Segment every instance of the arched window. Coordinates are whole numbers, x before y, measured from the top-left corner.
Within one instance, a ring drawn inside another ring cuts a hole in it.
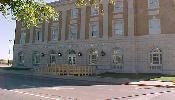
[[[162,65],[162,51],[158,48],[154,49],[150,52],[150,57],[151,69],[160,69]]]
[[[89,63],[90,65],[94,65],[97,64],[98,51],[96,50],[90,50],[89,53]]]
[[[22,64],[23,66],[24,62],[24,56],[23,52],[19,52],[18,54],[18,58],[19,64]]]
[[[119,48],[115,48],[113,51],[113,56],[112,54],[113,60],[113,64],[115,64],[118,69],[122,69],[123,67],[123,53],[121,49]]]
[[[74,65],[75,63],[76,65],[76,52],[73,50],[69,50],[68,59],[68,64]]]
[[[33,55],[33,64],[36,65],[40,64],[40,56],[39,52],[34,52]]]
[[[53,50],[51,50],[50,53],[50,64],[56,64],[56,55],[57,55],[55,51]]]

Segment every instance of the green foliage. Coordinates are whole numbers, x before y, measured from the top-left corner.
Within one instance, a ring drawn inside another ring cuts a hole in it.
[[[22,21],[27,24],[25,25],[28,27],[33,26],[37,26],[39,22],[47,21],[51,19],[58,18],[59,14],[54,8],[44,2],[44,0],[0,0],[0,11],[5,17],[9,15],[11,15],[15,20]],[[95,5],[102,2],[102,0],[76,0],[75,6],[80,7],[88,5]],[[114,2],[113,0],[109,0],[109,4],[114,4]],[[103,12],[103,7],[100,7],[100,10],[102,14]]]
[[[97,3],[101,3],[103,1],[101,0],[76,0],[76,3],[75,3],[77,7],[80,7],[85,6],[89,4],[90,5],[96,5]],[[114,4],[114,0],[109,0],[109,4]]]
[[[59,15],[54,8],[47,4],[42,0],[38,0],[36,3],[36,0],[0,0],[0,13],[1,11],[4,16],[7,16],[11,14],[16,20],[25,22],[27,27],[33,26],[37,26],[39,22],[46,21],[50,19],[52,19],[58,16]]]

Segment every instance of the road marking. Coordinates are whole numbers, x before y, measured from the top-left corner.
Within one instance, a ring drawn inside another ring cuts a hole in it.
[[[116,97],[117,98],[108,99],[104,99],[107,100],[120,99],[129,98],[133,97],[146,96],[157,95],[161,95],[166,93],[175,92],[173,91],[162,91],[160,92],[153,92],[145,94],[138,94],[130,96]]]
[[[23,93],[26,94],[30,94],[28,93]]]
[[[32,96],[35,94],[28,94]]]
[[[37,94],[38,95],[33,95],[37,97],[37,96],[41,96]]]
[[[65,98],[66,100],[70,99],[75,100],[79,100],[75,98],[69,98],[71,97],[67,98],[69,97],[64,97],[55,95],[53,95],[58,97],[58,98],[50,97],[49,98],[48,93],[47,96],[43,96],[45,95],[47,94],[40,93],[35,94],[27,92],[15,90],[11,90],[3,89],[4,90],[17,93],[21,94],[34,96],[43,98],[51,100],[63,100],[59,98],[61,98]],[[52,96],[52,95],[51,94],[51,96]]]
[[[51,98],[49,99],[56,100],[56,98],[55,98]]]

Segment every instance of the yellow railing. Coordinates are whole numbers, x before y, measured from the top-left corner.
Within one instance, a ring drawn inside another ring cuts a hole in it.
[[[38,68],[36,71],[43,74],[47,74],[58,75],[67,75],[82,76],[88,76],[95,75],[96,73],[96,67],[94,66],[86,66],[70,65],[66,65],[50,64],[46,65],[48,66]]]

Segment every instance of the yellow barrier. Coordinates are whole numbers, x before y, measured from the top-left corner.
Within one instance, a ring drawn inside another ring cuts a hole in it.
[[[88,76],[95,75],[96,73],[96,67],[94,66],[86,66],[70,65],[62,65],[52,64],[48,64],[48,65],[44,67],[40,67],[37,71],[40,73],[44,74],[59,75],[68,75],[83,76]]]

